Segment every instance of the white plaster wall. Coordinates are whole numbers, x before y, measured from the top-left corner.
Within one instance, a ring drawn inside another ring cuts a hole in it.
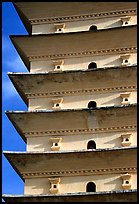
[[[120,96],[121,93],[125,93],[122,91],[121,92],[117,92],[113,93],[112,92],[108,93],[101,93],[85,95],[65,96],[58,96],[58,98],[63,98],[61,109],[75,109],[88,108],[88,105],[89,101],[96,101],[98,107],[112,106],[121,105],[122,99]],[[43,97],[41,98],[30,98],[29,101],[29,110],[40,110],[38,109],[52,110],[53,104],[52,99],[55,99],[56,97],[47,98]],[[137,102],[137,92],[135,91],[130,92],[130,91],[125,91],[131,93],[130,95],[130,99],[129,99],[131,104]]]
[[[121,145],[122,140],[121,135],[125,133],[131,133],[130,142],[131,140],[131,146],[136,146],[137,144],[137,133],[134,129],[134,131],[130,131],[126,132],[122,131],[114,132],[106,132],[87,134],[88,133],[83,134],[69,135],[52,136],[54,135],[48,136],[50,135],[44,136],[46,135],[42,136],[27,137],[27,151],[51,151],[52,142],[50,138],[56,138],[54,137],[62,138],[62,140],[60,144],[60,150],[62,151],[74,150],[78,150],[87,149],[87,145],[88,141],[93,140],[95,141],[96,145],[96,149],[102,149],[109,148],[122,147],[122,143]]]
[[[97,64],[97,68],[99,68],[121,66],[122,61],[119,54],[114,54],[116,55],[103,55],[80,57],[66,58],[62,60],[64,60],[64,64],[62,66],[62,70],[86,70],[88,69],[88,65],[92,62],[94,62]],[[54,65],[53,61],[59,59],[54,59],[54,60],[32,61],[31,60],[30,67],[30,71],[31,73],[46,72],[54,71]],[[129,65],[132,65],[137,64],[137,53],[131,53],[131,56],[129,60]],[[93,51],[93,48],[92,49]]]
[[[97,26],[98,30],[101,29],[107,29],[117,27],[121,27],[122,25],[121,17],[119,15],[118,17],[114,17],[94,19],[86,19],[77,21],[59,22],[61,23],[65,23],[64,33],[65,32],[73,32],[88,31],[90,27],[90,26],[94,25]],[[54,24],[56,24],[57,23],[45,24],[46,23],[38,25],[33,25],[32,28],[32,33],[33,35],[38,34],[45,34],[54,33],[56,32],[56,28]],[[136,25],[137,23],[137,15],[133,15],[135,16],[131,16],[131,18],[128,24],[126,25]]]
[[[96,192],[103,191],[122,190],[122,183],[121,174],[110,174],[106,175],[97,175],[81,176],[77,176],[63,177],[59,178],[61,179],[59,186],[59,192],[60,194],[65,193],[71,193],[86,192],[86,186],[88,182],[94,182],[96,185]],[[25,179],[25,183],[24,194],[26,195],[33,194],[31,195],[38,194],[36,195],[43,194],[50,194],[49,190],[50,188],[50,184],[48,178],[33,178],[31,179]],[[137,188],[137,184],[136,182],[137,176],[135,173],[131,173],[131,189],[135,189]]]

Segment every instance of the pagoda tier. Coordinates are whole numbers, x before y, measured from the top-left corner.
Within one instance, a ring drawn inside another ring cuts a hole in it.
[[[137,173],[137,147],[126,147],[122,148],[118,148],[108,149],[73,151],[49,152],[4,152],[5,156],[19,175],[25,182],[24,195],[37,194],[35,195],[44,194],[74,193],[82,192],[86,192],[86,184],[90,181],[95,182],[96,192],[100,192],[106,191],[105,186],[107,186],[107,191],[136,189],[137,187],[137,183],[136,179]],[[130,156],[130,163],[129,160],[129,154]],[[55,186],[51,185],[55,184]]]
[[[57,110],[62,109],[66,109],[87,108],[90,101],[95,101],[98,107],[123,105],[131,103],[136,103],[137,87],[137,66],[132,66],[128,67],[124,67],[104,68],[91,70],[65,71],[61,72],[39,73],[10,73],[8,74],[13,84],[20,95],[24,101],[28,106],[29,110],[36,110],[40,109],[51,110],[55,109]],[[127,101],[123,101],[125,97]]]
[[[81,193],[69,193],[54,195],[3,195],[3,200],[4,198],[5,202],[114,202],[112,201],[119,202],[136,202],[137,200],[137,190],[118,190],[116,191],[97,192]]]
[[[84,2],[26,2],[13,2],[15,7],[26,28],[30,34],[38,34],[60,32],[77,32],[83,30],[89,30],[92,25],[96,25],[98,29],[122,26],[126,26],[137,23],[137,3],[135,2],[95,2],[86,2],[84,5]]]
[[[13,124],[16,129],[25,141],[27,141],[27,151],[37,151],[70,150],[74,150],[87,149],[88,141],[93,140],[96,145],[96,149],[103,148],[110,148],[117,147],[132,146],[137,145],[136,130],[137,119],[136,116],[137,107],[134,103],[123,107],[104,107],[92,109],[78,109],[48,111],[44,110],[32,111],[7,111],[6,113],[8,117]],[[54,144],[57,143],[57,147],[52,147],[56,145]]]
[[[67,70],[76,69],[77,66],[80,69],[87,69],[89,64],[93,62],[96,63],[97,67],[118,66],[122,64],[129,64],[133,65],[137,62],[136,58],[137,40],[136,42],[137,32],[137,26],[129,26],[127,27],[106,29],[95,32],[89,32],[89,31],[74,33],[48,34],[47,35],[19,36],[10,36],[13,44],[27,67],[31,72],[35,72],[52,71],[55,69],[56,71],[61,70],[59,66],[62,66],[62,70]]]

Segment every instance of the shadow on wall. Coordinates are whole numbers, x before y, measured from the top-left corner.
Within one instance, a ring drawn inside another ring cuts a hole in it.
[[[120,66],[121,64],[121,60],[120,57],[119,59],[117,55],[117,59],[114,60],[110,62],[103,64],[103,67],[107,66],[111,67]]]
[[[116,27],[121,27],[122,25],[122,21],[121,20],[117,20],[117,22],[112,23],[107,26],[104,27],[104,29]]]
[[[103,144],[113,144],[113,147],[110,148],[118,147],[121,147],[121,141],[122,143],[121,137],[119,137],[114,139],[113,139],[106,142]]]
[[[119,97],[114,98],[103,103],[101,103],[101,105],[105,105],[108,106],[106,105],[114,106],[121,105],[121,102],[122,100],[120,96],[120,92],[119,95]]]
[[[122,181],[120,175],[119,178],[115,178],[112,180],[105,183],[104,184],[106,187],[107,190],[107,185],[110,186],[111,186],[111,190],[122,190]]]

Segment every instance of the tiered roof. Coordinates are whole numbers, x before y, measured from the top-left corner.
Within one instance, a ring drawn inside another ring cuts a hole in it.
[[[46,7],[44,2],[18,2],[14,4],[17,11],[29,33],[29,36],[11,36],[11,40],[26,66],[30,71],[30,63],[34,60],[48,60],[100,55],[120,54],[135,53],[137,49],[136,35],[137,25],[100,30],[93,32],[86,31],[70,33],[31,35],[33,25],[39,24],[59,22],[74,21],[81,19],[98,18],[121,15],[125,15],[136,14],[136,3],[132,2],[125,4],[125,2],[112,2],[108,3],[96,2],[92,3],[88,2],[84,3],[80,2],[61,2],[57,3],[48,1]],[[51,151],[37,152],[33,151],[27,152],[4,152],[4,154],[22,179],[40,177],[45,177],[78,175],[103,174],[115,173],[136,172],[136,150],[136,146],[130,147],[119,147],[103,149],[89,150],[72,150],[49,152]],[[92,110],[88,109],[72,109],[55,111],[51,110],[17,111],[6,111],[7,115],[25,142],[27,136],[42,134],[50,135],[71,134],[79,132],[83,133],[85,132],[117,130],[117,129],[126,131],[136,129],[136,104],[124,105],[126,106],[99,107]],[[104,90],[103,83],[109,88],[120,87],[123,91],[123,86],[130,89],[136,90],[136,66],[133,65],[129,67],[120,67],[102,68],[94,70],[71,71],[44,73],[9,73],[9,76],[15,87],[27,105],[29,97],[32,93],[52,95],[49,93],[54,93],[53,97],[61,92],[72,91],[73,92],[77,89],[84,90],[89,88],[100,89]],[[88,201],[134,201],[137,190],[116,190],[118,191],[87,193],[73,193],[53,195],[30,195],[18,196],[4,195],[5,202],[14,201],[25,201],[23,202],[31,201],[48,202],[52,201],[56,202],[61,201]],[[92,123],[88,123],[88,116],[92,118]],[[38,121],[38,126],[34,126],[34,121]],[[80,78],[80,83],[76,80]],[[93,123],[97,124],[94,128]],[[42,87],[38,86],[42,83]],[[57,163],[56,167],[53,163]]]

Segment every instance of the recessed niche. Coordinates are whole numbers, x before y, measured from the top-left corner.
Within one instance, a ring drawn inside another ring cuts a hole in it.
[[[53,61],[54,67],[54,71],[62,71],[63,69],[64,60],[55,60]]]
[[[57,110],[61,109],[63,100],[63,98],[56,98],[52,99],[52,105],[53,103],[52,108],[53,110]]]
[[[60,178],[48,178],[50,182],[50,190],[49,188],[50,192],[50,193],[55,194],[59,192],[59,188]]]
[[[131,144],[131,135],[133,134],[129,133],[125,133],[121,135],[122,140],[121,145],[124,146],[130,146]]]
[[[62,138],[60,137],[53,137],[55,138],[50,138],[50,139],[52,143],[51,150],[54,151],[59,151],[60,149]]]
[[[60,33],[64,32],[65,27],[65,23],[61,23],[57,24],[54,24],[56,31],[56,33]]]
[[[121,174],[122,182],[122,187],[124,190],[128,190],[131,189],[131,174],[127,173],[122,175]]]
[[[130,97],[131,93],[125,92],[126,93],[121,93],[120,96],[122,98],[121,105],[131,104],[130,103]]]
[[[129,54],[124,54],[120,56],[121,62],[121,64],[122,66],[126,66],[130,64],[130,59],[131,55]]]
[[[121,20],[122,26],[126,26],[129,25],[131,18],[131,16],[123,16],[125,17],[121,17]]]

